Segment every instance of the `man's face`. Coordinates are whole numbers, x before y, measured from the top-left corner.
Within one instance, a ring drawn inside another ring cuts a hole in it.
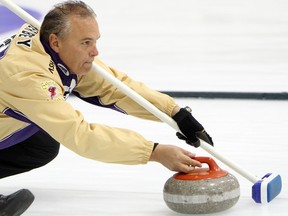
[[[98,55],[98,51],[96,45],[97,40],[100,38],[100,34],[97,22],[94,17],[83,18],[75,15],[70,17],[70,31],[63,40],[55,35],[54,36],[54,40],[50,38],[50,45],[54,51],[58,54],[61,59],[68,67],[72,73],[77,74],[85,74],[91,69],[94,57]],[[57,41],[57,43],[54,42]]]

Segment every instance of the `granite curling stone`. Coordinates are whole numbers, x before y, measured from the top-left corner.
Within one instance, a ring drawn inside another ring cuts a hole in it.
[[[195,159],[202,163],[208,164],[208,168],[195,168],[195,172],[187,174],[178,173],[169,178],[164,185],[163,194],[166,205],[172,210],[179,213],[188,214],[203,214],[214,213],[226,210],[235,205],[239,199],[240,195],[240,186],[238,180],[232,175],[220,168],[212,158],[208,157],[196,157]]]

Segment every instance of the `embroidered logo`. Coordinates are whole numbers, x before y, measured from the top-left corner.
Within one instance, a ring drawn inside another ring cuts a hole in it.
[[[69,70],[63,65],[59,63],[57,65],[63,73],[64,75],[69,76],[70,74],[69,75]]]
[[[44,81],[46,82],[42,82],[41,85],[42,89],[46,91],[46,93],[47,91],[49,95],[51,100],[52,100],[56,99],[57,93],[57,84],[53,81]]]
[[[56,92],[56,87],[52,86],[51,85],[48,89],[49,93],[50,91],[50,96],[51,100],[53,100],[57,93]]]

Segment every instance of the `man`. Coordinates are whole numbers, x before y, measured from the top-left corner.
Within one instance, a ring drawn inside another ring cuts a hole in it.
[[[193,117],[188,109],[180,108],[171,97],[148,88],[142,83],[136,82],[125,74],[106,65],[97,57],[98,53],[96,44],[100,36],[96,15],[91,8],[81,1],[68,1],[57,5],[45,16],[40,31],[26,23],[0,53],[0,107],[1,111],[0,116],[0,178],[22,173],[45,165],[57,156],[60,143],[76,153],[84,157],[108,163],[135,164],[144,164],[150,161],[156,161],[173,171],[189,173],[196,167],[200,167],[202,164],[192,158],[196,155],[173,145],[161,144],[147,140],[138,133],[130,130],[92,123],[87,123],[80,112],[75,110],[65,99],[72,93],[87,102],[141,118],[159,121],[159,120],[100,76],[91,70],[93,62],[99,65],[140,94],[159,109],[173,118],[177,123],[183,135],[177,132],[178,137],[195,146],[199,146],[199,137],[212,145],[212,140],[198,121]],[[34,195],[28,190],[22,190],[14,194],[0,197],[0,214],[13,215],[21,215],[33,201]]]

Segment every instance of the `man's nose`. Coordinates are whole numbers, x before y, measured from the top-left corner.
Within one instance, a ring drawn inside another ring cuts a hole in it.
[[[97,56],[98,56],[99,53],[96,45],[95,44],[90,52],[90,56],[94,56],[92,57]]]

